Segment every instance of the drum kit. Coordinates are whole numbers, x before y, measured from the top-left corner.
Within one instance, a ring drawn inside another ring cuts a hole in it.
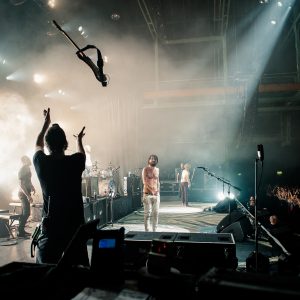
[[[112,166],[111,162],[108,167],[102,170],[99,166],[98,168],[98,163],[99,162],[95,161],[92,166],[92,169],[89,176],[98,178],[98,182],[99,196],[104,197],[108,196],[113,198],[117,195],[116,176],[115,176],[119,167],[116,168]]]

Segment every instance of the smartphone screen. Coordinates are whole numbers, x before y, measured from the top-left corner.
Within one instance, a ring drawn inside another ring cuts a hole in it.
[[[111,238],[107,238],[105,239],[100,239],[98,244],[98,248],[101,249],[111,249],[116,247],[116,239]]]

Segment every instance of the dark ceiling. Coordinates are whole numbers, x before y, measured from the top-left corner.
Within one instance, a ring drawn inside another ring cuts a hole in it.
[[[57,29],[52,26],[53,18],[61,25],[68,24],[69,33],[79,44],[84,43],[76,29],[79,23],[88,28],[90,40],[110,34],[115,37],[121,37],[129,34],[143,41],[147,40],[151,43],[156,37],[163,50],[168,51],[170,58],[178,62],[186,63],[192,60],[196,61],[206,48],[216,43],[213,37],[226,36],[228,53],[238,52],[239,42],[243,37],[247,29],[238,27],[239,24],[248,19],[256,12],[266,10],[268,5],[261,5],[258,0],[174,0],[126,0],[111,0],[107,1],[91,0],[56,1],[57,9],[50,9],[47,5],[47,0],[4,0],[0,2],[1,20],[1,40],[0,52],[7,53],[11,61],[22,62],[34,50],[43,51],[53,43],[64,42],[58,35]],[[281,41],[275,48],[270,62],[265,70],[264,74],[291,73],[296,72],[295,55],[295,41],[290,31],[294,18],[298,16],[299,6],[298,1],[283,30]],[[218,76],[223,63],[215,61],[215,70],[206,77]],[[249,53],[255,61],[255,35],[253,35],[253,44],[249,45]],[[228,70],[228,75],[234,77],[242,71],[236,66]],[[249,22],[249,26],[255,26],[255,17]],[[251,64],[247,70],[243,70],[244,73],[252,73]],[[170,44],[173,40],[182,42],[175,44]],[[219,53],[214,60],[220,60]],[[162,80],[169,80],[163,76]],[[191,40],[198,39],[197,43]],[[284,53],[285,60],[281,59]],[[119,15],[119,19],[113,17]]]
[[[32,55],[43,57],[49,47],[56,45],[66,45],[69,41],[52,25],[52,20],[56,20],[81,47],[94,42],[104,53],[110,51],[116,56],[113,65],[105,67],[105,71],[112,74],[112,82],[123,81],[128,89],[142,90],[140,95],[145,109],[152,109],[153,107],[185,109],[190,113],[199,110],[206,106],[208,116],[213,108],[218,108],[225,103],[224,110],[219,113],[216,119],[220,120],[224,111],[230,119],[232,107],[241,114],[238,132],[233,133],[237,155],[242,157],[248,146],[247,142],[257,143],[263,140],[270,145],[270,149],[274,149],[274,145],[279,145],[281,150],[273,153],[275,159],[291,146],[300,144],[298,133],[300,127],[299,116],[300,105],[297,43],[299,34],[297,28],[299,16],[299,0],[293,7],[260,75],[255,72],[261,66],[256,57],[265,50],[264,41],[258,40],[261,29],[257,20],[275,0],[261,5],[258,0],[105,0],[69,0],[57,1],[57,9],[50,9],[47,5],[47,0],[1,0],[0,5],[0,31],[1,35],[0,54],[5,53],[10,64],[10,70],[18,68],[32,60]],[[147,60],[141,55],[137,63],[124,58],[133,51],[130,44],[121,44],[125,36],[134,38],[135,42],[142,45],[152,54],[153,62]],[[221,125],[216,126],[212,120],[213,129],[202,130],[207,139],[224,137]],[[257,87],[254,93],[250,93],[247,85],[256,75]],[[1,68],[0,85],[6,86],[7,69]],[[80,24],[87,29],[88,39],[83,38],[77,29]],[[158,40],[157,53],[157,70],[154,69],[155,40]],[[57,62],[57,73],[61,72],[65,61]],[[243,44],[245,36],[251,31],[247,44]],[[73,56],[75,51],[71,44],[68,49]],[[176,141],[193,140],[183,136]],[[224,100],[224,86],[229,91]],[[112,38],[120,43],[109,43]],[[224,40],[226,44],[226,54],[224,50]],[[193,127],[196,133],[200,129]],[[167,67],[172,64],[172,71]],[[162,118],[166,115],[163,109]],[[71,86],[75,91],[77,86]],[[166,135],[171,135],[169,130]]]

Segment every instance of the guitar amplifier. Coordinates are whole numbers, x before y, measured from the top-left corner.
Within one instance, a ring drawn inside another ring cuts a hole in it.
[[[94,197],[94,195],[99,195],[98,181],[98,177],[85,177],[83,178],[82,179],[82,195],[86,197]]]
[[[103,225],[107,223],[107,199],[105,198],[97,198],[96,200],[92,201],[91,200],[90,206],[91,204],[91,209],[92,215],[91,219],[94,220],[99,219],[99,225]]]

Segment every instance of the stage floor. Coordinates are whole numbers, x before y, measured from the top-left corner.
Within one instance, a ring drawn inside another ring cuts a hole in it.
[[[161,196],[161,202],[159,220],[158,231],[163,232],[181,232],[204,233],[215,233],[217,224],[228,214],[224,213],[217,213],[212,209],[217,203],[201,202],[202,201],[191,202],[189,207],[183,207],[179,199],[175,196]],[[35,262],[35,258],[30,257],[30,249],[31,239],[12,239],[0,238],[0,267],[13,261],[22,262]],[[125,233],[131,231],[144,231],[143,218],[143,208],[136,211],[112,224],[106,226],[105,228],[116,228],[125,227]],[[238,260],[238,266],[241,268],[245,267],[246,258],[255,250],[255,240],[247,238],[241,242],[236,242],[236,252]],[[258,243],[260,252],[269,257],[271,261],[277,258],[274,253],[270,244],[266,241],[260,240]],[[37,224],[37,222],[29,221],[26,231],[33,232]],[[90,251],[90,246],[88,246]]]

